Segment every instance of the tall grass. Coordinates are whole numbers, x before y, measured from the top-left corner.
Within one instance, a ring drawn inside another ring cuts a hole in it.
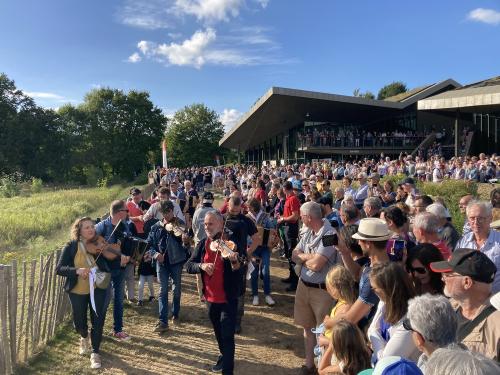
[[[16,256],[16,252],[23,251],[30,248],[43,246],[47,239],[61,232],[63,228],[69,230],[69,226],[76,218],[94,213],[99,209],[103,214],[112,200],[126,196],[128,190],[121,186],[113,186],[108,188],[95,188],[60,190],[35,194],[25,197],[0,198],[0,260],[7,261]]]

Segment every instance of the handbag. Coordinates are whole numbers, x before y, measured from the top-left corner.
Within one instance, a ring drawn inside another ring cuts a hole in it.
[[[81,248],[84,253],[86,257],[86,260],[90,268],[95,268],[95,286],[100,289],[106,289],[109,287],[111,279],[111,273],[102,271],[99,269],[95,261],[91,260],[91,259],[86,250],[84,245],[80,242]]]

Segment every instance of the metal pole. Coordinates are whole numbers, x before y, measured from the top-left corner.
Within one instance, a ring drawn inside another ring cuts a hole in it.
[[[459,111],[457,108],[456,112],[455,123],[455,157],[458,157],[459,151]]]

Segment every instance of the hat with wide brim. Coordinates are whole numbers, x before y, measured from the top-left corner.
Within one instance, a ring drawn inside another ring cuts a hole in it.
[[[494,221],[490,224],[490,228],[495,229],[500,229],[500,219]]]
[[[358,240],[370,241],[374,242],[387,240],[392,237],[392,233],[390,232],[386,223],[380,219],[376,218],[366,218],[361,220],[358,229],[358,231],[351,237]]]

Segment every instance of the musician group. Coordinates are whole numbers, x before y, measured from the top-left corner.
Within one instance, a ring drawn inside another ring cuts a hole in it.
[[[276,238],[274,230],[268,226],[264,229],[257,203],[249,215],[243,215],[243,201],[236,195],[228,199],[225,216],[213,207],[214,195],[210,192],[204,192],[201,199],[196,191],[187,183],[183,190],[178,190],[175,182],[168,187],[161,187],[155,191],[149,201],[143,200],[141,191],[137,188],[131,189],[128,201],[118,200],[111,203],[108,217],[95,223],[91,218],[86,217],[76,220],[71,228],[71,240],[64,248],[56,269],[57,274],[66,277],[65,285],[72,307],[74,328],[80,336],[80,355],[90,355],[90,366],[94,369],[101,368],[100,347],[108,304],[113,300],[113,328],[112,337],[123,342],[132,339],[124,330],[123,313],[126,286],[128,302],[142,306],[144,302],[144,285],[148,283],[151,302],[155,299],[153,281],[155,277],[160,285],[158,300],[159,311],[158,321],[152,331],[161,335],[169,330],[169,324],[178,325],[180,316],[183,269],[197,276],[200,300],[206,305],[220,353],[212,368],[214,372],[233,374],[235,346],[234,334],[242,332],[241,323],[244,312],[246,281],[252,277],[252,286],[257,285],[259,276],[269,277],[269,244]],[[135,269],[139,274],[139,299],[135,300]],[[268,305],[274,305],[267,280],[267,285],[264,289]],[[170,310],[168,300],[168,291],[172,289],[172,301]],[[88,310],[90,314],[91,327],[90,334],[87,321]],[[267,259],[267,268],[261,267],[261,259]]]

